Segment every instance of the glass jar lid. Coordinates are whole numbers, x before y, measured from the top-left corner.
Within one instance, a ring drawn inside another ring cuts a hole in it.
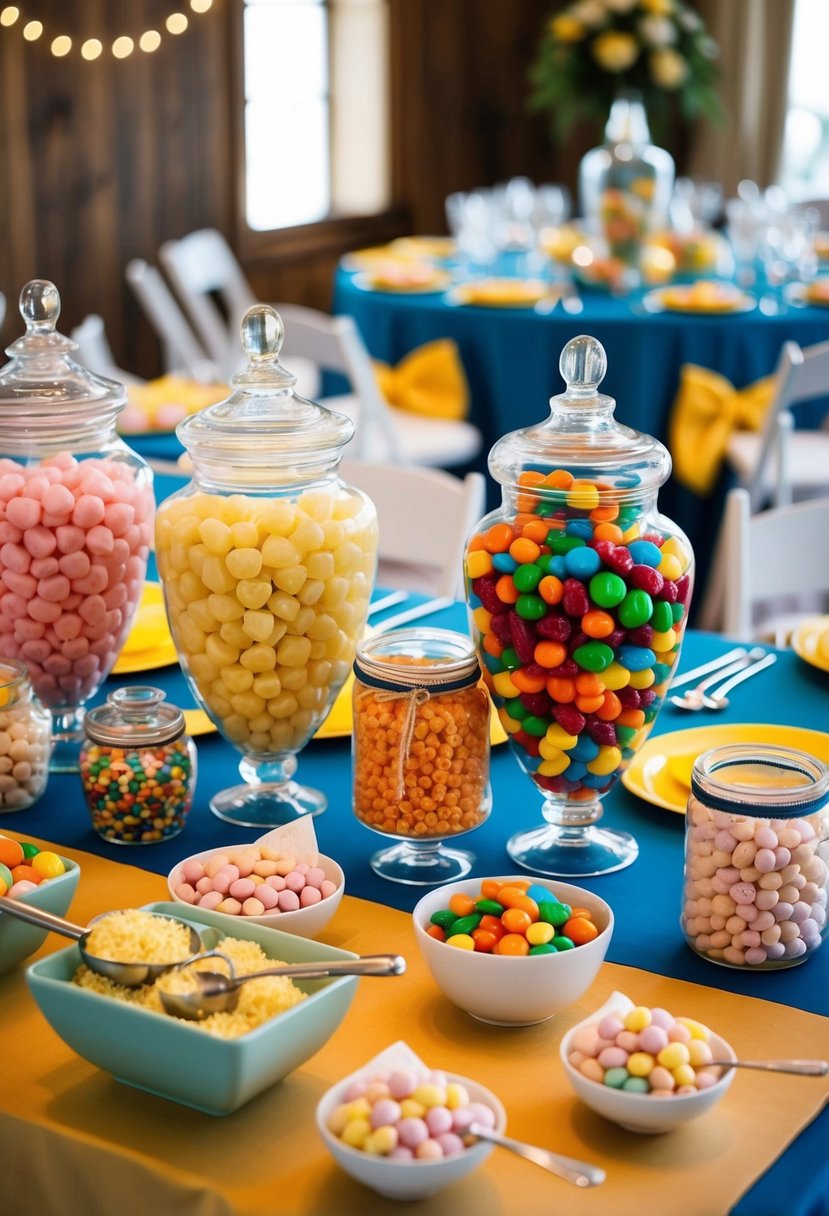
[[[567,387],[565,392],[550,399],[550,416],[539,424],[507,434],[494,445],[488,458],[491,475],[503,485],[519,486],[522,473],[537,472],[545,475],[555,470],[565,470],[577,478],[597,483],[606,502],[645,496],[663,484],[671,472],[671,458],[667,449],[658,439],[618,423],[613,416],[616,401],[597,391],[607,369],[606,353],[600,342],[591,336],[581,335],[570,340],[561,353],[559,368]],[[543,484],[533,485],[533,491],[545,492]]]
[[[171,742],[183,734],[185,727],[184,714],[177,706],[164,703],[166,695],[163,690],[150,686],[133,686],[118,689],[108,695],[106,703],[88,712],[84,720],[84,728],[88,738],[97,744],[129,748],[158,745]]]
[[[32,441],[68,427],[73,428],[93,424],[96,430],[111,425],[126,403],[126,390],[122,384],[92,373],[71,358],[69,354],[77,349],[77,344],[56,330],[60,310],[60,296],[54,284],[47,280],[35,279],[26,284],[20,294],[19,309],[27,331],[5,350],[10,360],[0,371],[0,429],[4,434],[4,447],[9,450],[5,432],[15,448],[30,446]]]
[[[270,305],[257,305],[247,310],[241,324],[242,344],[249,361],[247,366],[232,378],[233,390],[228,398],[206,408],[182,421],[176,429],[177,436],[192,456],[197,472],[201,461],[231,465],[234,471],[267,467],[269,481],[288,482],[308,468],[338,460],[341,450],[354,434],[354,423],[348,418],[301,397],[295,391],[296,377],[278,361],[285,329],[280,316]]]

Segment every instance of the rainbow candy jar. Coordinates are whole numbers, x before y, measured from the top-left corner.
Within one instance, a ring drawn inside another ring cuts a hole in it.
[[[552,399],[550,417],[538,425],[506,435],[494,445],[489,458],[490,472],[504,486],[502,507],[483,519],[468,542],[465,558],[466,583],[474,633],[490,691],[517,760],[543,798],[545,826],[513,835],[506,848],[514,861],[530,871],[552,876],[583,877],[617,870],[635,861],[639,848],[629,833],[595,826],[602,813],[601,796],[609,792],[649,734],[677,663],[693,584],[693,552],[683,533],[656,509],[657,491],[670,474],[670,454],[658,440],[618,424],[613,417],[614,400],[597,392],[606,370],[606,354],[596,339],[582,335],[567,343],[559,365],[568,390]]]

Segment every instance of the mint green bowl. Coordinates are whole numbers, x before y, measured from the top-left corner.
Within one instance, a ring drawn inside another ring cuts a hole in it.
[[[4,973],[37,951],[47,936],[48,930],[37,928],[10,916],[0,914],[0,974]],[[32,890],[16,897],[22,902],[34,907],[63,917],[67,913],[79,881],[80,869],[77,863],[62,857],[66,869],[64,874],[42,882]],[[0,913],[2,913],[2,898],[0,898]]]
[[[239,1038],[227,1040],[216,1037],[190,1023],[83,989],[70,982],[81,960],[75,944],[29,966],[26,977],[36,1003],[53,1029],[77,1054],[126,1084],[211,1115],[228,1115],[284,1077],[316,1053],[332,1035],[347,1012],[357,986],[356,976],[297,983],[309,998]],[[164,902],[145,905],[146,910],[175,917],[201,930],[205,925],[220,932],[206,935],[205,945],[212,946],[217,935],[256,941],[270,958],[293,962],[356,958],[352,953],[255,924],[228,924],[229,917],[176,903]]]

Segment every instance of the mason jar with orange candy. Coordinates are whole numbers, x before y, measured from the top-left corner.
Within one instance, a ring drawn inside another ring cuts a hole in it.
[[[462,877],[469,872],[475,857],[463,850],[445,848],[443,842],[480,826],[492,807],[489,780],[490,704],[473,643],[464,635],[440,629],[421,628],[376,635],[359,645],[354,665],[353,712],[353,806],[356,817],[368,828],[396,839],[397,843],[374,854],[370,863],[375,872],[391,880],[417,885],[437,884]]]
[[[598,826],[602,796],[610,791],[650,732],[678,661],[693,583],[693,558],[689,540],[657,508],[657,492],[671,471],[670,454],[658,440],[618,424],[613,417],[615,401],[597,391],[606,370],[605,351],[596,339],[582,335],[566,344],[559,365],[567,390],[552,399],[550,417],[538,425],[509,434],[495,444],[488,459],[491,473],[503,486],[503,506],[481,521],[466,545],[465,576],[473,629],[487,683],[515,757],[542,797],[544,826],[512,835],[506,848],[513,860],[530,871],[552,876],[585,877],[619,869],[634,862],[639,848],[630,833]]]

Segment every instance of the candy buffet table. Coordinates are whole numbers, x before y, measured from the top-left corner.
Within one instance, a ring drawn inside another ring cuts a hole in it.
[[[411,970],[401,981],[363,982],[345,1022],[324,1050],[280,1084],[234,1115],[218,1121],[126,1088],[79,1059],[43,1024],[25,989],[22,967],[0,978],[0,1042],[8,1045],[0,1098],[0,1150],[6,1195],[54,1212],[149,1210],[197,1214],[264,1212],[333,1214],[355,1209],[381,1213],[397,1210],[340,1174],[312,1126],[312,1109],[325,1087],[401,1036],[432,1063],[475,1077],[498,1092],[507,1107],[512,1134],[588,1159],[600,1151],[607,1163],[608,1183],[582,1194],[503,1153],[495,1152],[481,1172],[429,1202],[428,1212],[543,1213],[567,1202],[568,1211],[632,1216],[669,1187],[672,1215],[807,1216],[829,1213],[829,1165],[825,1151],[829,1112],[806,1125],[829,1094],[826,1082],[780,1077],[760,1091],[751,1073],[738,1076],[728,1098],[690,1137],[644,1139],[613,1130],[578,1107],[568,1088],[555,1086],[559,1037],[583,1013],[570,1012],[540,1026],[515,1031],[484,1027],[452,1007],[428,981],[406,916],[422,892],[375,878],[367,861],[378,840],[351,817],[349,739],[314,740],[300,758],[300,776],[328,792],[330,807],[316,822],[320,848],[340,861],[346,873],[346,899],[321,939],[356,951],[401,950]],[[774,974],[746,974],[705,964],[685,947],[678,928],[683,846],[683,817],[639,800],[618,786],[605,800],[608,824],[627,827],[639,840],[640,856],[632,868],[586,882],[615,909],[616,927],[605,967],[581,1006],[594,1009],[615,986],[652,1005],[687,1000],[687,1011],[728,1026],[745,1055],[829,1055],[829,947],[800,967]],[[163,876],[184,854],[250,839],[257,833],[223,824],[207,811],[209,796],[234,780],[235,754],[216,734],[199,738],[200,773],[195,805],[184,834],[169,843],[126,850],[100,841],[91,829],[76,777],[53,778],[44,800],[29,811],[5,816],[0,830],[82,851],[80,887],[69,915],[83,919],[108,908],[166,898]],[[769,672],[733,692],[730,708],[709,723],[768,722],[821,728],[829,702],[829,678],[786,652]],[[479,876],[511,871],[503,843],[515,829],[540,822],[537,798],[505,746],[492,752],[493,814],[469,839]],[[776,1149],[750,1168],[742,1182],[716,1180],[729,1147],[750,1144],[754,1120],[782,1128]],[[690,633],[681,664],[684,670],[729,648],[724,639]],[[171,666],[136,678],[165,687],[171,700],[190,705],[180,671]],[[701,724],[666,708],[655,726],[658,733]],[[431,618],[429,624],[464,629],[464,611],[458,605]],[[64,944],[51,938],[43,952]]]

